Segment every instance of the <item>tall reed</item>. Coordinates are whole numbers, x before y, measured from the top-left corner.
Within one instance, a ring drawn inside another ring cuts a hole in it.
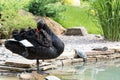
[[[120,41],[120,0],[91,0],[93,1],[92,6],[95,11],[95,16],[97,16],[98,21],[100,24],[102,28],[104,36],[107,40],[114,41]]]

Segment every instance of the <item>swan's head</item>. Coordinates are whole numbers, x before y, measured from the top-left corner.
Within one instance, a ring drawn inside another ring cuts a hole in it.
[[[39,30],[43,29],[44,25],[45,25],[45,21],[43,19],[39,19],[37,23],[37,29]]]

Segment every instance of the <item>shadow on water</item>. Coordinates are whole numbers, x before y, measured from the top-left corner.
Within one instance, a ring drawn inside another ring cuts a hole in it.
[[[57,76],[58,77],[62,80],[120,80],[120,59],[116,60],[108,61],[97,62],[96,64],[96,62],[80,63],[73,64],[73,65],[65,66],[61,67],[63,66],[58,66],[58,68],[54,70],[50,70],[49,72],[53,75]],[[18,80],[16,76],[14,74],[13,78],[12,76],[0,76],[0,80]]]

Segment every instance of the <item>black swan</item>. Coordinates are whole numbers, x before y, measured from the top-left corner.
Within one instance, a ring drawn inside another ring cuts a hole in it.
[[[52,59],[58,57],[64,50],[64,44],[59,37],[58,37],[52,32],[43,19],[40,19],[37,24],[37,29],[30,29],[26,31],[27,30],[23,30],[19,32],[18,31],[14,31],[12,35],[13,35],[13,38],[17,41],[9,40],[5,41],[5,47],[14,53],[18,54],[28,59],[37,59],[37,72],[39,73],[41,73],[44,72],[39,69],[39,59],[43,60],[48,59]],[[31,46],[25,46],[24,43],[20,43],[25,40],[26,40],[33,45]]]

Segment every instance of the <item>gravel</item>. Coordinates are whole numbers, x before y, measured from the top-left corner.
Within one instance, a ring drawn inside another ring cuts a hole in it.
[[[111,48],[120,48],[120,42],[117,42],[107,41],[103,38],[105,37],[99,36],[101,35],[90,34],[86,36],[64,36],[66,35],[62,36],[59,36],[63,41],[65,44],[65,50],[82,49],[80,50],[86,51],[94,49],[92,48],[97,48],[108,47],[108,49]]]

